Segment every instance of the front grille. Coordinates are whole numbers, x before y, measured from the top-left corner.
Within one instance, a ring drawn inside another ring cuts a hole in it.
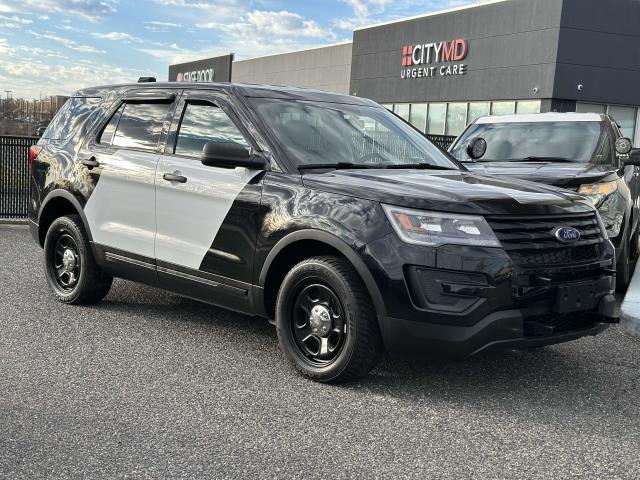
[[[525,337],[546,337],[586,329],[592,327],[595,323],[593,317],[584,312],[578,312],[576,313],[560,314],[554,313],[525,318],[524,325],[524,333]]]
[[[487,217],[487,221],[504,248],[509,254],[515,264],[528,267],[535,266],[562,265],[586,262],[600,258],[604,252],[602,246],[605,238],[594,212],[567,216],[527,217],[499,216]],[[560,242],[554,235],[554,230],[559,227],[572,227],[577,229],[581,235],[579,240],[569,244]]]
[[[514,252],[510,255],[512,259],[517,265],[530,266],[577,263],[594,259],[600,256],[600,245],[586,245],[573,248],[560,248],[556,250],[550,250],[539,252],[524,251]]]

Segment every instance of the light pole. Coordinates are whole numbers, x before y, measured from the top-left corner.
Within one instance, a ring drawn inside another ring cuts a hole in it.
[[[10,94],[13,92],[10,90],[5,90],[6,97],[5,104],[5,117],[9,118],[10,114],[10,104],[9,100]]]

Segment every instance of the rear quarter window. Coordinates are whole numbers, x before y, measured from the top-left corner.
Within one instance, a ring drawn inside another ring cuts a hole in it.
[[[71,97],[58,112],[45,131],[42,136],[43,139],[52,140],[65,140],[71,136],[89,117],[100,103],[101,99],[97,97]]]

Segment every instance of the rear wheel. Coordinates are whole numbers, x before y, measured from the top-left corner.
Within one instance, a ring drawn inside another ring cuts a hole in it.
[[[45,259],[45,274],[48,282],[58,300],[63,303],[72,304],[90,304],[100,301],[108,292],[112,283],[112,277],[104,273],[95,262],[86,233],[79,215],[67,215],[54,220],[46,234],[44,247]]]
[[[309,259],[299,263],[287,274],[281,286],[276,305],[276,325],[281,348],[288,359],[302,374],[314,380],[324,382],[341,382],[353,380],[366,375],[376,364],[382,351],[382,342],[376,317],[368,293],[359,276],[347,261],[338,257],[324,256]]]

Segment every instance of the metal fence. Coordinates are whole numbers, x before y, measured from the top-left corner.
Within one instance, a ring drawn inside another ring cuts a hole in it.
[[[0,137],[0,219],[23,219],[27,217],[27,213],[29,197],[29,181],[28,160],[29,148],[38,142],[38,138],[32,137]]]

